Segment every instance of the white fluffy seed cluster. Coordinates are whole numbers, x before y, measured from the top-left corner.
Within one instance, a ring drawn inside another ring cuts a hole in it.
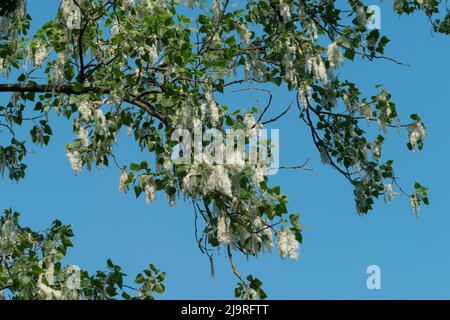
[[[116,21],[118,20],[114,20],[112,24],[111,23],[110,31],[110,35],[113,37],[118,34],[119,34],[121,30],[120,29],[120,24]]]
[[[206,185],[210,189],[207,191],[217,191],[229,197],[233,196],[232,195],[232,184],[229,176],[224,166],[220,165],[216,165],[212,167],[212,172],[210,176]]]
[[[283,258],[288,257],[294,260],[298,258],[299,254],[299,243],[296,238],[293,232],[289,228],[283,227],[276,234],[276,241],[280,252],[280,256]]]
[[[285,1],[281,1],[280,6],[280,13],[284,20],[284,21],[288,21],[291,17],[291,9],[289,4]]]
[[[385,201],[386,203],[391,204],[394,199],[394,198],[397,194],[397,193],[393,191],[393,187],[392,184],[386,184],[384,187],[384,195]]]
[[[82,172],[83,166],[83,165],[80,152],[76,150],[72,150],[68,148],[66,150],[66,154],[71,166],[72,170],[74,171],[75,175]]]
[[[341,51],[337,43],[333,42],[328,46],[327,51],[328,58],[330,63],[330,67],[334,69],[340,67],[343,63],[344,59]]]
[[[149,49],[149,55],[151,63],[154,64],[158,61],[159,53],[158,46],[155,42],[155,44],[151,45]]]
[[[127,184],[126,183],[128,179],[128,174],[126,168],[123,168],[121,171],[121,173],[119,183],[119,191],[122,192],[126,192],[127,188]]]
[[[419,5],[421,8],[421,9],[425,11],[429,9],[434,5],[435,1],[431,0],[416,0]],[[398,2],[397,0],[396,2]]]
[[[220,216],[218,217],[217,228],[217,239],[220,243],[224,244],[228,244],[231,242],[230,235],[230,218],[226,216]]]
[[[242,43],[248,45],[250,42],[251,36],[252,34],[249,30],[247,25],[245,24],[240,24],[237,28],[238,33],[240,37]]]
[[[419,199],[418,200],[417,196],[414,195],[410,197],[410,206],[413,213],[414,214],[417,216],[418,215],[420,210],[420,206]]]
[[[78,139],[83,143],[81,144],[85,147],[89,146],[89,138],[87,130],[83,127],[81,127],[78,131]]]
[[[373,117],[373,112],[370,104],[366,103],[365,104],[361,104],[358,109],[358,110],[362,117],[364,117],[366,121],[366,123],[369,123]]]
[[[51,80],[52,84],[58,87],[59,86],[63,84],[65,79],[65,69],[67,58],[66,59],[66,54],[64,52],[60,52],[57,54],[58,58],[58,59],[55,63],[53,72],[51,75]]]
[[[78,106],[78,112],[80,113],[80,117],[86,121],[89,121],[91,118],[93,114],[93,109],[91,103],[88,101],[84,100],[80,102]]]
[[[215,125],[217,125],[219,122],[220,118],[219,109],[216,101],[215,100],[211,91],[207,89],[205,92],[205,98],[208,104],[209,109],[210,113],[211,122]]]
[[[134,0],[123,0],[122,5],[122,6],[124,10],[128,10],[130,7],[134,6],[135,2]]]
[[[426,137],[426,133],[425,128],[421,122],[417,121],[408,126],[409,132],[409,141],[412,147],[414,148],[417,144],[418,142],[423,141]]]
[[[220,4],[219,0],[212,0],[211,10],[215,19],[218,20],[220,17],[221,11]]]
[[[326,84],[328,83],[328,76],[325,64],[321,56],[319,55],[315,55],[317,56],[312,56],[307,59],[306,64],[308,72],[311,73],[316,80]]]
[[[32,57],[33,58],[33,62],[35,67],[40,67],[44,62],[47,57],[49,52],[45,45],[41,44],[42,43],[37,43],[35,50]]]
[[[149,174],[145,174],[140,176],[139,180],[139,184],[140,186],[143,190],[146,196],[146,203],[149,204],[155,201],[156,199],[156,195],[157,189],[154,180],[153,176]]]
[[[218,193],[232,198],[232,184],[230,176],[224,165],[216,165],[212,165],[207,168],[203,165],[196,165],[192,166],[187,175],[183,179],[182,183],[183,191],[191,197],[196,198],[217,192]]]
[[[77,5],[72,1],[74,0],[62,0],[61,5],[61,10],[63,17],[66,21],[66,25],[69,30],[78,29],[81,27],[81,11],[78,5],[82,7],[84,0],[78,0]]]
[[[232,216],[227,213],[220,214],[217,218],[216,233],[216,238],[219,243],[223,245],[231,245],[234,247],[240,247],[247,254],[256,256],[265,251],[271,251],[273,244],[272,226],[267,224],[256,211],[250,209],[245,216],[250,218],[244,222],[243,217],[239,218],[242,221],[237,220]],[[255,217],[251,218],[252,214]]]
[[[245,300],[256,300],[258,296],[258,292],[255,290],[249,287],[247,288],[245,288],[242,294],[242,299]]]

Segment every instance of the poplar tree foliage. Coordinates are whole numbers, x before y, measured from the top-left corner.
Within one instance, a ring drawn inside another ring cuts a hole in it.
[[[342,78],[340,68],[355,59],[398,61],[384,54],[389,39],[378,30],[370,30],[366,25],[372,13],[364,1],[294,0],[198,1],[152,0],[63,0],[55,10],[55,17],[41,26],[35,34],[29,34],[31,19],[24,0],[7,0],[0,3],[0,91],[9,102],[0,106],[0,170],[5,177],[15,181],[25,178],[27,154],[31,144],[46,147],[52,136],[51,120],[57,116],[66,118],[78,138],[67,143],[66,152],[75,175],[92,167],[117,166],[120,192],[134,191],[137,198],[143,195],[148,203],[165,194],[171,204],[181,197],[192,202],[196,219],[196,239],[200,250],[210,258],[213,273],[213,256],[219,250],[225,251],[238,282],[234,295],[246,299],[266,298],[261,281],[253,276],[242,277],[233,261],[234,252],[255,257],[271,250],[275,242],[282,257],[297,259],[303,230],[297,213],[288,211],[288,199],[279,186],[271,186],[265,163],[250,164],[241,162],[221,164],[195,159],[188,163],[175,163],[171,157],[172,150],[180,142],[170,140],[174,129],[198,130],[217,129],[225,135],[226,129],[242,129],[250,136],[259,135],[263,126],[268,127],[282,117],[297,113],[299,124],[307,127],[323,163],[332,167],[353,187],[357,213],[363,215],[370,211],[376,198],[384,197],[389,204],[397,194],[406,195],[415,214],[422,204],[428,204],[427,188],[418,183],[409,188],[398,184],[392,161],[383,156],[382,147],[388,130],[397,130],[405,136],[406,147],[411,150],[422,149],[426,137],[425,126],[418,114],[401,121],[390,93],[378,84],[375,96],[365,96],[351,80]],[[121,268],[108,260],[108,271],[90,275],[84,271],[65,266],[61,262],[71,244],[72,230],[58,221],[42,233],[19,226],[17,213],[7,210],[0,220],[0,293],[8,299],[109,299],[117,297],[147,299],[164,291],[164,274],[152,265],[135,279],[138,287],[125,287]],[[450,34],[449,10],[441,0],[394,0],[393,9],[400,14],[425,13],[435,32]],[[248,110],[238,110],[221,102],[219,97],[241,88],[264,91],[269,95],[268,105],[253,107],[249,98]],[[274,105],[268,85],[280,86],[297,96],[294,104],[269,120],[265,113]],[[127,131],[143,153],[143,159],[116,159],[114,153],[119,131]]]

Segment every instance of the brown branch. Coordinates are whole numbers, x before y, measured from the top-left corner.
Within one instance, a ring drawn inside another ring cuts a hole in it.
[[[41,93],[53,93],[71,95],[78,95],[90,93],[105,94],[110,94],[112,89],[104,87],[90,87],[88,86],[79,88],[75,88],[75,84],[64,84],[60,86],[53,86],[45,84],[21,83],[19,84],[0,84],[0,92],[19,92],[24,93],[28,92]],[[167,125],[167,120],[149,104],[143,101],[132,98],[125,98],[124,101],[128,103],[136,106],[142,109],[159,120],[164,124]],[[161,93],[160,89],[154,89],[151,93]]]
[[[307,166],[311,159],[312,158],[309,158],[305,160],[303,164],[299,165],[287,166],[281,166],[277,168],[273,168],[276,169],[301,169],[309,171],[310,171],[314,170],[308,167]]]
[[[260,124],[265,125],[269,123],[275,122],[285,115],[290,109],[292,105],[293,104],[289,104],[289,106],[281,113],[275,117],[265,121]]]
[[[238,271],[235,264],[234,265],[234,261],[232,257],[231,249],[230,245],[227,245],[227,253],[228,257],[232,270],[234,274],[241,282],[244,286],[248,286],[247,282],[244,280]]]
[[[57,93],[71,95],[77,95],[91,93],[103,93],[107,94],[111,91],[109,88],[91,87],[85,87],[75,90],[75,86],[72,84],[65,84],[57,87],[44,84],[21,83],[19,84],[0,84],[0,92],[20,92],[24,93],[28,92],[41,93]]]

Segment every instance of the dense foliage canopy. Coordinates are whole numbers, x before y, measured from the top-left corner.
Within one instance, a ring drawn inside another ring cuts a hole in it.
[[[133,190],[136,196],[144,195],[148,204],[164,193],[171,204],[181,197],[192,202],[196,219],[196,237],[200,250],[210,258],[212,267],[214,254],[220,247],[226,251],[233,271],[239,280],[235,296],[250,299],[267,297],[258,279],[240,275],[233,261],[233,251],[254,257],[272,249],[274,239],[282,257],[297,259],[302,238],[298,213],[288,211],[288,199],[279,186],[271,186],[268,165],[274,158],[274,145],[263,132],[293,108],[307,128],[324,164],[331,166],[353,186],[357,213],[364,214],[371,210],[375,199],[382,196],[389,204],[398,193],[408,197],[413,212],[417,214],[422,203],[428,204],[427,189],[418,182],[410,190],[398,184],[392,161],[383,156],[382,147],[387,132],[391,127],[406,135],[405,144],[411,150],[422,149],[426,137],[425,126],[416,113],[405,122],[400,119],[392,95],[379,85],[377,95],[365,96],[351,80],[342,78],[340,71],[344,63],[360,58],[371,61],[382,59],[401,64],[383,53],[390,39],[366,25],[373,13],[364,1],[296,0],[248,0],[235,3],[228,0],[197,1],[155,0],[62,0],[55,17],[40,27],[34,35],[29,34],[31,19],[24,0],[2,1],[0,8],[0,92],[12,93],[8,103],[0,106],[1,143],[0,148],[0,171],[13,181],[24,179],[27,167],[24,162],[31,143],[46,146],[52,137],[51,119],[57,116],[66,117],[78,137],[67,145],[67,157],[75,174],[96,167],[117,165],[121,192]],[[39,233],[20,227],[15,213],[7,211],[0,223],[0,292],[11,298],[35,299],[114,298],[123,287],[121,268],[108,261],[108,272],[98,272],[92,276],[81,270],[81,285],[73,286],[73,269],[60,265],[72,236],[70,228],[56,221],[49,230]],[[422,10],[429,19],[435,32],[450,34],[450,18],[443,0],[394,0],[394,10],[402,15]],[[162,292],[164,275],[153,266],[136,277],[138,298],[151,298],[153,292]],[[145,159],[122,159],[130,163],[123,164],[113,155],[120,130],[126,130],[144,153]],[[271,89],[277,85],[296,96],[295,103],[280,111],[278,116],[268,119],[266,115],[273,103]],[[225,104],[222,98],[232,91],[239,92],[250,102],[244,111]],[[220,141],[230,128],[244,133],[243,141],[233,141],[230,153]],[[254,107],[248,91],[267,94],[268,103]],[[203,139],[190,141],[173,134],[181,131],[206,133]],[[255,162],[249,161],[252,154],[263,151],[268,155]],[[186,151],[191,145],[208,150],[209,154]],[[306,168],[301,159],[300,165],[280,166],[275,169]],[[19,127],[29,129],[30,139],[17,133]],[[178,158],[172,155],[175,148],[182,148]],[[123,297],[131,298],[125,289]]]

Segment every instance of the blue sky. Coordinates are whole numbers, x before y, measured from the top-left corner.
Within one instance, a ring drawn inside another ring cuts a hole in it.
[[[283,165],[299,164],[311,156],[310,166],[314,171],[284,171],[272,178],[272,185],[279,184],[290,199],[289,210],[301,212],[301,223],[307,227],[299,261],[280,260],[277,251],[254,260],[235,256],[242,274],[253,274],[263,280],[265,290],[272,299],[351,298],[365,299],[394,298],[450,298],[450,219],[448,199],[450,172],[448,164],[449,149],[450,89],[449,74],[450,38],[432,34],[426,18],[422,14],[400,17],[392,13],[390,2],[382,6],[382,32],[392,40],[386,51],[388,55],[411,65],[407,68],[387,61],[346,63],[343,74],[359,85],[363,92],[371,95],[375,84],[382,83],[392,94],[399,110],[405,119],[410,113],[420,113],[427,125],[429,137],[423,152],[409,152],[406,147],[406,132],[399,135],[392,131],[384,149],[384,156],[395,159],[397,171],[403,184],[409,187],[417,180],[430,188],[431,206],[423,208],[418,218],[411,214],[407,198],[399,198],[390,206],[380,200],[368,216],[361,217],[356,214],[351,187],[343,178],[330,168],[322,165],[307,130],[294,111],[271,127],[280,129],[280,158]],[[104,268],[107,257],[123,266],[128,274],[133,276],[151,262],[168,273],[164,299],[231,299],[236,282],[223,252],[216,256],[216,278],[210,278],[208,258],[200,253],[195,243],[192,206],[180,200],[174,209],[168,206],[163,195],[152,206],[146,206],[144,199],[136,200],[132,193],[124,195],[118,192],[119,171],[116,167],[106,168],[74,176],[65,155],[65,144],[73,139],[70,122],[56,117],[53,121],[54,135],[49,146],[29,155],[26,162],[29,166],[26,179],[17,184],[5,179],[1,180],[0,208],[10,207],[23,213],[22,223],[38,229],[45,228],[56,218],[73,226],[75,233],[75,248],[70,251],[66,261],[91,271]],[[29,0],[29,10],[33,17],[33,29],[54,15],[59,0]],[[116,153],[120,163],[139,162],[145,159],[131,139],[123,135]],[[380,265],[382,274],[382,290],[368,290],[366,286],[366,268],[373,264]],[[289,101],[283,90],[276,90],[274,98],[274,113],[284,108]],[[0,102],[6,101],[3,93]]]

